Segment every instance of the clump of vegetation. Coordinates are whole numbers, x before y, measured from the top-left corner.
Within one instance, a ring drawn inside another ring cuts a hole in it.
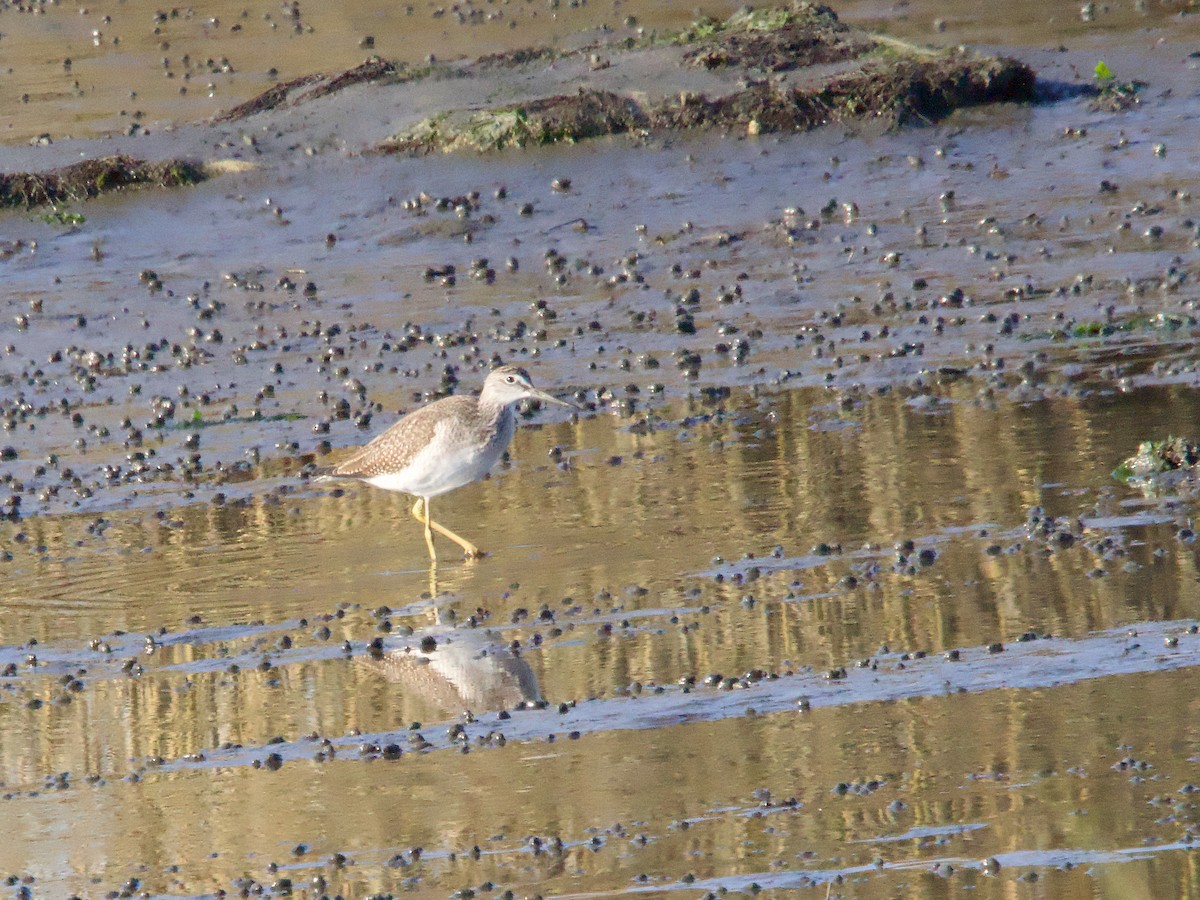
[[[381,144],[380,152],[485,151],[576,141],[598,136],[628,133],[648,128],[674,130],[717,127],[754,134],[806,130],[833,122],[876,116],[895,126],[939,121],[956,108],[990,102],[1033,100],[1036,75],[1027,66],[1013,59],[951,55],[938,57],[881,59],[815,89],[759,84],[713,99],[691,92],[643,102],[611,92],[582,91],[492,110],[444,114],[427,120]]]
[[[842,24],[832,10],[824,6],[798,2],[790,7],[776,7],[759,10],[746,7],[724,20],[701,19],[674,37],[674,42],[692,47],[683,56],[684,63],[711,69],[736,66],[774,71],[784,71],[859,57],[876,49],[876,42]]]
[[[1111,474],[1115,479],[1125,484],[1139,486],[1152,482],[1166,473],[1178,472],[1193,473],[1200,462],[1200,447],[1184,438],[1171,436],[1166,439],[1158,441],[1151,440],[1142,442],[1138,448],[1137,453],[1123,461]]]
[[[758,9],[748,6],[743,7],[724,20],[704,16],[672,37],[672,42],[680,44],[694,44],[720,35],[741,33],[770,32],[796,26],[808,26],[814,24],[839,24],[835,13],[827,6],[801,2],[788,7],[773,7]]]
[[[1102,59],[1095,65],[1094,72],[1098,87],[1091,105],[1095,111],[1124,111],[1140,103],[1139,93],[1146,87],[1145,83],[1136,81],[1124,82],[1118,80],[1115,73]]]
[[[409,131],[391,140],[382,149],[392,152],[407,150],[440,150],[448,152],[463,150],[486,151],[573,142],[602,135],[624,133],[647,124],[648,118],[633,101],[614,93],[602,91],[582,91],[575,95],[563,95],[543,98],[521,105],[475,112],[461,116],[449,114],[427,119]]]
[[[216,116],[213,121],[220,122],[237,121],[265,111],[274,109],[289,102],[292,94],[325,78],[320,74],[310,74],[277,84],[246,101]]]
[[[403,63],[398,63],[376,56],[372,56],[359,65],[337,75],[310,74],[277,84],[258,95],[215,117],[214,121],[221,122],[238,121],[262,112],[285,106],[294,106],[338,92],[354,85],[366,83],[407,81],[425,75],[426,71],[408,70]]]
[[[149,162],[124,156],[114,156],[80,162],[41,173],[0,173],[0,208],[51,206],[61,210],[63,204],[93,198],[104,192],[140,185],[170,187],[194,184],[206,179],[207,174],[202,164],[184,160]]]

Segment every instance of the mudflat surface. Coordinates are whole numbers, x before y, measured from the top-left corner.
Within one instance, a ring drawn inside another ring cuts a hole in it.
[[[189,187],[119,191],[86,201],[0,212],[0,513],[0,807],[7,825],[0,870],[33,896],[402,895],[478,897],[752,893],[830,897],[1188,896],[1199,893],[1194,866],[1200,600],[1191,479],[1134,491],[1111,474],[1145,440],[1197,436],[1196,72],[1200,27],[1184,5],[1045,10],[1041,4],[847,4],[836,13],[864,33],[1018,59],[1038,73],[1042,102],[969,108],[923,128],[863,119],[795,134],[661,130],[499,153],[377,154],[377,144],[440,110],[542,95],[567,81],[633,92],[656,71],[592,52],[508,70],[511,80],[451,77],[366,85],[232,122],[212,119],[285,80],[357,67],[372,52],[413,67],[535,45],[567,50],[688,25],[695,11],[669,4],[422,6],[403,17],[359,3],[344,14],[277,7],[165,11],[132,1],[0,11],[7,120],[0,170],[36,172],[97,156],[249,162]],[[406,497],[307,478],[433,395],[476,390],[494,360],[523,364],[538,385],[585,408],[530,410],[494,477],[434,501],[437,518],[491,553],[431,570]],[[658,66],[708,94],[764,77],[690,67],[660,46]],[[1120,83],[1143,83],[1126,109],[1098,103],[1090,88],[1101,60]],[[184,75],[223,54],[231,72]],[[137,100],[139,128],[118,113]]]

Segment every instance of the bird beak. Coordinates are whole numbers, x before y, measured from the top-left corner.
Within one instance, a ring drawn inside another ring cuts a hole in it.
[[[576,411],[582,411],[581,408],[572,402],[560,399],[542,391],[535,389],[531,389],[528,394],[528,399],[535,399],[547,403],[566,407]]]

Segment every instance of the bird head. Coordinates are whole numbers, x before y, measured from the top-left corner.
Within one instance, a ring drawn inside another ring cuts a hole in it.
[[[528,372],[521,367],[505,365],[497,368],[488,375],[484,383],[481,399],[502,404],[512,404],[524,399],[533,399],[574,409],[578,408],[572,403],[557,398],[533,387]]]

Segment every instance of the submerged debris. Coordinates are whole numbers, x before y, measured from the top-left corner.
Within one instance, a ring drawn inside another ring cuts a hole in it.
[[[182,159],[150,162],[125,156],[114,156],[91,160],[86,160],[42,173],[22,173],[0,174],[0,208],[29,207],[93,198],[105,192],[137,185],[168,187],[194,184],[206,179],[211,172],[202,164]]]

